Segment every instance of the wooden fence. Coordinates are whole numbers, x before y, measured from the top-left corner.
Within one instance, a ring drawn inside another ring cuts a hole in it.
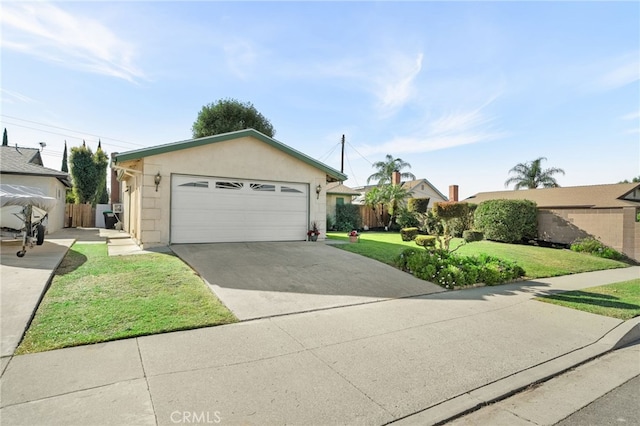
[[[95,227],[95,218],[96,210],[89,204],[65,204],[65,219],[64,226],[65,228],[88,227]]]
[[[379,216],[379,212],[374,210],[370,207],[364,205],[360,205],[360,214],[362,222],[362,227],[375,228],[387,225],[389,221],[389,213],[385,210],[381,219]]]

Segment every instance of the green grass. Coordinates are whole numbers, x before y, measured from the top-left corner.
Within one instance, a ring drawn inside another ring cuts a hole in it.
[[[572,291],[539,297],[536,300],[567,307],[591,313],[627,320],[640,315],[640,279],[637,279],[628,281],[590,288],[577,291]]]
[[[32,323],[17,351],[22,354],[151,334],[230,323],[238,320],[215,296],[195,273],[178,258],[170,254],[150,254],[109,257],[106,244],[74,244],[56,271],[51,286],[43,299]]]
[[[516,262],[526,271],[526,278],[531,279],[564,275],[599,270],[627,267],[626,263],[575,252],[569,250],[500,243],[488,241],[480,241],[467,244],[461,247],[454,253],[467,256],[477,255],[481,253]],[[365,232],[360,235],[360,243],[337,245],[336,247],[372,258],[385,263],[392,265],[395,257],[402,251],[408,247],[415,248],[419,247],[412,241],[403,243],[399,233],[387,232]],[[339,239],[348,240],[346,233],[330,232],[326,235],[331,239]],[[462,243],[462,239],[457,238],[452,241],[451,250]]]

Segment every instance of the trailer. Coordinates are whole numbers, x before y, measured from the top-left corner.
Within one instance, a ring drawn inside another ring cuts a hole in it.
[[[55,198],[46,196],[41,189],[27,186],[6,184],[0,184],[0,226],[3,232],[13,233],[15,237],[19,237],[22,241],[22,248],[15,254],[19,257],[24,257],[27,249],[44,243],[46,229],[45,224],[48,218],[48,214],[55,206],[57,202]]]

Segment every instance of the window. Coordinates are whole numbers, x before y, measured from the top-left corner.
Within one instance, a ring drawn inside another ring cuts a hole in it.
[[[209,185],[208,181],[192,181],[194,182],[189,182],[182,184],[181,184],[178,186],[191,187],[207,188],[210,186]]]
[[[344,198],[342,197],[337,197],[336,200],[336,205],[342,205],[346,204],[344,202]]]
[[[255,191],[271,192],[275,192],[275,185],[268,184],[250,183],[250,188]]]
[[[303,193],[303,191],[299,190],[298,189],[285,186],[281,186],[281,192],[296,193]]]
[[[217,181],[215,187],[218,189],[239,190],[243,188],[244,184],[240,182],[221,181]]]

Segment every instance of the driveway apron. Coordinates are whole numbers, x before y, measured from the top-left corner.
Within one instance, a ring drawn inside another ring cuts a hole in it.
[[[319,243],[297,242],[258,242],[250,243],[184,244],[171,246],[172,250],[203,277],[222,301],[239,319],[244,320],[317,310],[441,292],[442,288],[374,260]]]

